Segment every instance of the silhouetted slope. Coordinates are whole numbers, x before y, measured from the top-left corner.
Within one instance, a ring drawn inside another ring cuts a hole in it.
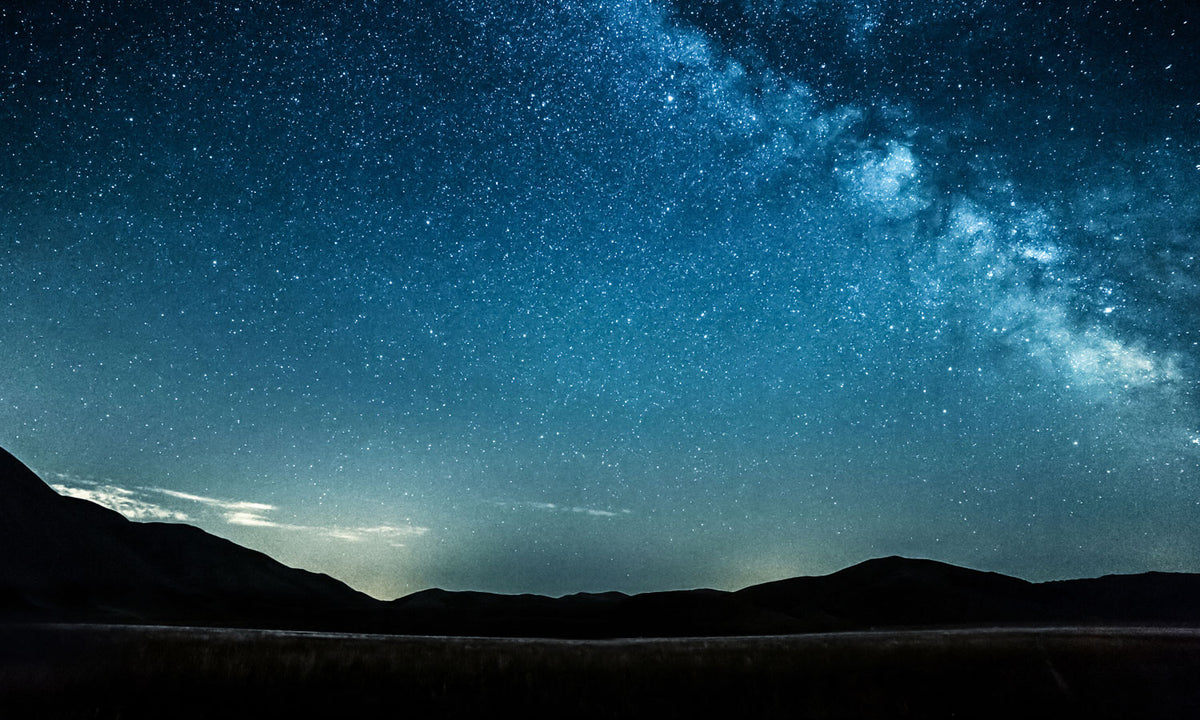
[[[424,591],[393,601],[388,625],[394,631],[454,635],[574,637],[665,637],[782,634],[880,629],[1046,625],[1200,625],[1200,576],[1156,573],[1037,584],[995,573],[973,570],[934,561],[892,557],[870,560],[827,576],[795,578],[753,586],[734,592],[704,589],[627,595],[616,593],[574,595],[556,599],[531,595],[500,595],[477,592]]]
[[[427,590],[387,603],[376,601],[327,576],[287,567],[266,556],[186,525],[130,522],[119,514],[89,502],[58,495],[15,458],[0,449],[0,618],[35,620],[149,622],[372,631],[410,634],[596,638],[762,635],[826,631],[957,626],[1151,624],[1200,626],[1200,575],[1153,573],[1036,584],[1006,576],[931,561],[889,557],[867,561],[826,576],[791,578],[730,592],[706,589],[626,595],[622,593],[578,594],[561,597]]]
[[[827,629],[841,629],[894,626],[960,625],[1035,620],[1043,610],[1034,585],[1026,581],[994,573],[972,570],[934,561],[889,557],[867,561],[824,577],[801,577],[758,585],[741,590],[737,594],[756,604]]]
[[[191,526],[161,523],[136,523],[94,503],[58,495],[12,455],[0,449],[0,610],[11,616],[54,619],[205,622],[256,624],[268,621],[277,626],[340,623],[354,611],[376,608],[377,602],[328,576],[287,567],[262,553],[244,548]]]
[[[1046,613],[1085,624],[1109,624],[1117,622],[1153,625],[1200,625],[1200,575],[1179,573],[1150,572],[1136,575],[1109,575],[1098,578],[1048,582],[1037,586],[1048,609]]]
[[[795,578],[752,586],[736,592],[696,590],[626,595],[615,593],[570,596],[558,599],[527,595],[511,596],[472,592],[424,591],[393,602],[392,627],[405,632],[424,631],[442,634],[580,637],[663,637],[780,634],[898,628],[1041,625],[1200,625],[1200,575],[1151,573],[1037,584],[995,573],[978,571],[929,560],[888,557],[868,561],[826,576]]]

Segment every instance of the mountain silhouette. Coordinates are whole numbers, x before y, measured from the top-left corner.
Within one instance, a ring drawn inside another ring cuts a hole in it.
[[[372,607],[375,601],[328,576],[287,567],[266,555],[182,524],[132,522],[116,512],[84,500],[59,495],[7,451],[0,449],[0,612],[16,618],[99,621],[219,623],[239,625],[268,623],[277,626],[323,626],[345,613]]]
[[[893,556],[867,561],[824,577],[801,577],[762,584],[741,590],[737,594],[758,606],[791,616],[824,622],[827,629],[854,629],[866,627],[957,625],[1035,620],[1047,613],[1046,599],[1040,595],[1037,586],[1026,581],[995,573],[978,571],[929,560],[910,559]]]
[[[1041,583],[926,560],[891,557],[870,560],[823,577],[800,577],[755,585],[734,592],[706,589],[645,593],[579,593],[558,598],[428,589],[390,602],[375,600],[326,575],[288,567],[265,555],[184,524],[135,522],[91,502],[59,495],[15,457],[0,449],[0,620],[27,621],[154,623],[242,627],[319,629],[411,634],[581,638],[763,635],[876,629],[1026,625],[1200,625],[1200,575],[1155,572]]]

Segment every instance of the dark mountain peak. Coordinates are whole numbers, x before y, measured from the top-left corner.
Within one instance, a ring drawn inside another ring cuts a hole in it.
[[[216,623],[236,625],[261,624],[268,618],[273,625],[327,625],[345,611],[368,609],[374,601],[328,576],[287,567],[262,553],[242,547],[194,527],[180,524],[131,522],[118,513],[88,501],[59,495],[7,451],[0,450],[0,616],[32,619]]]
[[[908,585],[930,587],[946,586],[1008,588],[1030,584],[1026,581],[994,572],[976,570],[929,559],[909,558],[894,555],[867,560],[832,574],[829,578],[891,587]]]
[[[392,606],[413,609],[422,608],[456,608],[465,609],[511,603],[515,600],[528,602],[546,598],[533,595],[509,595],[476,591],[448,590],[437,588],[430,588],[391,601]]]
[[[39,503],[52,502],[59,496],[28,467],[5,449],[0,448],[0,497],[8,503]]]
[[[793,578],[745,588],[737,593],[760,605],[831,629],[918,625],[965,624],[984,621],[1015,620],[1035,615],[1036,603],[1029,594],[1033,584],[1012,577],[964,568],[932,560],[889,556],[866,561],[826,576]]]
[[[824,588],[841,587],[865,591],[869,589],[928,588],[951,586],[993,586],[997,587],[1028,586],[1026,581],[992,572],[975,570],[929,559],[909,558],[894,555],[867,560],[825,576],[804,576],[769,582],[745,588],[738,593],[757,596],[803,592],[806,588],[819,586]]]
[[[929,570],[958,569],[958,567],[940,561],[923,558],[913,558],[897,555],[890,555],[865,560],[831,574],[838,574],[859,571],[881,573],[904,571],[916,568],[923,568]]]
[[[590,602],[606,602],[627,599],[629,595],[619,591],[608,591],[604,592],[579,592],[562,596],[560,599],[567,601]]]

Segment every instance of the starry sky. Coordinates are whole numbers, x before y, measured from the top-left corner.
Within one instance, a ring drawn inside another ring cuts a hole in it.
[[[539,593],[744,586],[892,554],[928,557],[1037,580],[1150,570],[1200,571],[1200,11],[1183,1],[1073,3],[1026,0],[525,0],[81,2],[0,9],[0,442],[63,493],[91,498],[136,519],[187,522],[387,599],[429,587]]]

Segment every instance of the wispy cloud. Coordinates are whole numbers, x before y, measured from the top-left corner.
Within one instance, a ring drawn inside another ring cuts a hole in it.
[[[162,488],[125,488],[106,480],[100,482],[63,473],[49,472],[43,476],[59,481],[50,485],[54,490],[63,495],[90,501],[111,509],[132,520],[154,520],[195,521],[193,515],[182,510],[167,507],[148,498],[157,495],[175,501],[183,501],[216,511],[226,524],[237,526],[309,533],[345,542],[383,542],[395,547],[403,547],[405,540],[426,535],[430,528],[410,524],[396,525],[385,524],[364,526],[308,525],[282,522],[272,518],[270,514],[279,510],[278,506],[263,502],[223,499]]]
[[[220,499],[160,488],[153,488],[158,492],[173,498],[201,504],[218,510],[228,524],[240,526],[312,533],[333,539],[351,542],[374,540],[384,541],[395,547],[402,547],[401,540],[426,534],[430,528],[413,525],[384,525],[357,527],[307,525],[281,522],[271,518],[268,514],[279,509],[276,505],[258,502]]]
[[[394,526],[386,525],[379,526],[344,528],[339,527],[317,528],[312,528],[331,538],[353,542],[360,542],[370,540],[378,540],[386,542],[394,547],[404,547],[403,540],[410,538],[423,536],[429,532],[429,528],[411,525]]]
[[[505,502],[501,501],[495,504],[515,508],[520,507],[544,511],[581,514],[596,517],[615,517],[630,514],[630,510],[624,509],[617,511],[580,506],[531,501],[511,501]]]
[[[277,510],[276,506],[257,502],[224,500],[177,491],[160,488],[152,488],[153,491],[179,499],[195,502],[233,512],[260,512]]]
[[[132,520],[164,520],[185,521],[190,519],[186,513],[159,505],[144,498],[144,493],[115,485],[87,480],[62,473],[50,473],[59,482],[50,484],[52,488],[61,495],[86,500],[111,509]]]
[[[225,520],[230,524],[254,527],[268,527],[275,528],[292,529],[298,527],[279,523],[268,518],[261,513],[248,511],[232,511],[224,513]]]
[[[243,526],[285,528],[288,527],[267,517],[266,513],[278,510],[277,506],[259,502],[221,499],[161,488],[151,488],[151,490],[175,499],[188,501],[216,509],[221,513],[228,524]]]

